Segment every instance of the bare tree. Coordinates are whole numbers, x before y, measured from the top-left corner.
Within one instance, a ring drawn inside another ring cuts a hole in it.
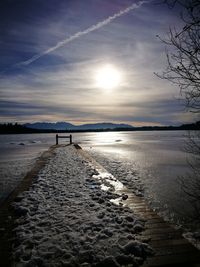
[[[167,47],[166,53],[167,63],[166,67],[162,74],[157,74],[161,79],[166,79],[179,86],[181,95],[185,101],[188,111],[196,113],[199,118],[200,112],[200,0],[163,0],[164,3],[167,4],[169,8],[173,8],[176,6],[179,11],[180,9],[180,16],[182,27],[178,29],[175,27],[169,29],[169,33],[167,39],[164,40],[160,38],[161,40]],[[190,203],[193,210],[193,219],[197,219],[200,223],[200,131],[189,132],[185,147],[185,151],[191,155],[191,156],[188,160],[190,171],[179,179],[183,191],[187,196],[187,198]]]
[[[180,0],[182,1],[174,0],[165,0],[164,2],[172,9],[176,4],[181,8],[180,17],[182,21],[183,27],[180,29],[175,28],[170,28],[169,31],[168,38],[162,41],[167,45],[168,49],[166,52],[167,60],[167,66],[163,73],[157,75],[160,77],[168,80],[178,85],[180,88],[181,95],[183,96],[186,101],[186,106],[189,110],[193,112],[200,113],[200,0],[186,0],[188,1]]]

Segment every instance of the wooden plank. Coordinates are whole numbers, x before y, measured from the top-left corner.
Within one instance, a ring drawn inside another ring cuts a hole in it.
[[[139,212],[143,213],[147,213],[148,212],[149,213],[153,211],[149,208],[144,206],[135,206],[133,210]]]
[[[157,223],[164,223],[162,222],[167,223],[160,217],[156,218],[150,218],[152,219],[149,218],[145,224],[145,225],[149,225]]]
[[[131,202],[130,205],[130,206],[138,203],[143,204],[145,204],[147,207],[147,205],[146,201],[142,198],[135,197],[131,195],[131,197],[129,194],[129,199],[128,197],[127,202]]]
[[[143,218],[147,220],[152,219],[159,219],[160,217],[156,214],[152,212],[135,212],[136,215],[137,213],[137,215],[142,217]]]
[[[70,136],[58,136],[58,138],[70,138]]]
[[[149,222],[145,223],[145,228],[148,229],[154,229],[155,228],[157,229],[160,228],[158,229],[163,228],[169,228],[169,226],[172,227],[163,221],[162,222],[148,223]]]
[[[176,230],[171,227],[167,227],[165,228],[153,228],[144,230],[143,233],[144,235],[148,235],[161,234],[175,233],[179,233],[181,237],[181,232]]]
[[[135,208],[139,207],[140,208],[147,208],[146,204],[144,203],[133,203],[135,204],[131,203],[130,206],[130,207],[134,209]]]
[[[157,247],[155,256],[173,255],[177,255],[180,254],[184,255],[185,253],[194,252],[195,252],[194,247],[188,243],[186,244],[184,244],[180,245],[182,244],[174,245],[172,244],[167,246],[163,246]]]
[[[149,242],[151,243],[151,246],[155,247],[153,248],[158,248],[162,247],[171,246],[181,245],[188,244],[188,241],[187,240],[182,238],[177,238],[179,239],[173,239],[165,240],[165,242],[162,241],[164,240],[158,240]]]
[[[150,267],[162,266],[179,266],[176,264],[180,264],[180,266],[185,266],[182,264],[186,264],[184,265],[188,267],[196,266],[191,264],[199,263],[200,259],[200,255],[196,253],[192,252],[190,252],[188,253],[173,255],[157,256],[147,259],[146,263],[145,261],[146,266]]]
[[[142,236],[146,238],[152,240],[150,241],[162,240],[164,242],[166,240],[177,239],[181,238],[180,234],[175,232],[171,232],[173,233],[163,233],[149,234],[147,235],[142,233]]]

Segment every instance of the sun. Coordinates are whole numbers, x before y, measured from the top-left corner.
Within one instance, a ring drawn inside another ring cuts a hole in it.
[[[96,71],[95,79],[96,81],[96,85],[101,88],[106,89],[111,89],[117,87],[120,83],[121,79],[121,75],[119,71],[113,66],[109,64],[106,65],[100,68]]]

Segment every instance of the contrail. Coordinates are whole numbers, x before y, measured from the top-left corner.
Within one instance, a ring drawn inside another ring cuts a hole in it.
[[[70,36],[63,40],[58,42],[56,45],[40,53],[35,55],[29,59],[25,61],[20,62],[14,65],[13,67],[17,67],[26,66],[37,60],[43,56],[52,52],[61,47],[62,47],[67,44],[78,38],[96,30],[101,28],[106,25],[110,23],[117,18],[131,11],[132,10],[136,9],[143,5],[144,3],[148,3],[150,1],[140,1],[139,3],[135,3],[131,5],[125,9],[118,12],[102,21],[99,22],[82,31],[80,31],[71,36]]]

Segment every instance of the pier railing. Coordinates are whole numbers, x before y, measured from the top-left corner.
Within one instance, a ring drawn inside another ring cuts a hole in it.
[[[72,135],[71,134],[68,136],[63,136],[56,134],[56,145],[58,145],[58,139],[61,138],[65,138],[69,139],[70,144],[72,144]]]

